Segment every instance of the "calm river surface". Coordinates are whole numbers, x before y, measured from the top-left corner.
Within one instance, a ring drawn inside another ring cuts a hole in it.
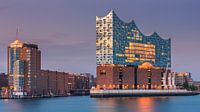
[[[13,100],[0,100],[0,112],[200,112],[200,96],[188,96],[166,97],[150,97],[128,98],[91,98],[88,96],[75,96],[71,97],[62,97],[58,98],[42,99],[34,99],[30,100],[26,99],[20,100],[19,99]]]

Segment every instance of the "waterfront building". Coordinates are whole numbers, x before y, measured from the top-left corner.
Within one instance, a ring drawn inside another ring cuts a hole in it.
[[[122,88],[125,89],[162,89],[163,82],[162,80],[163,74],[165,71],[164,69],[156,68],[155,69],[152,65],[145,65],[146,63],[142,65],[141,65],[137,68],[130,66],[111,65],[99,66],[97,66],[97,88],[101,88],[101,89],[105,88],[110,89],[119,89],[121,83]],[[122,76],[121,80],[120,78],[120,73]],[[144,68],[145,67],[146,67],[148,66],[148,69]]]
[[[83,91],[88,90],[90,89],[89,84],[89,79],[90,77],[86,75],[82,75],[78,74],[70,73],[55,71],[45,70],[41,70],[40,74],[37,78],[37,90],[36,94],[39,95],[59,95],[63,96],[64,95],[68,95],[68,94],[73,92],[77,90]]]
[[[1,91],[2,87],[6,87],[7,89],[8,85],[8,75],[7,75],[4,73],[0,73],[0,89]]]
[[[183,88],[183,85],[187,83],[190,87],[191,86],[194,84],[193,80],[191,76],[191,73],[187,72],[172,72],[171,75],[172,73],[175,77],[175,84],[177,88]]]
[[[139,30],[134,21],[128,23],[120,20],[112,9],[106,16],[102,17],[96,17],[96,53],[97,73],[97,77],[96,81],[97,85],[97,88],[118,89],[168,89],[174,87],[170,81],[168,77],[172,76],[169,74],[171,65],[171,39],[165,39],[161,37],[155,32],[150,35],[145,35]]]
[[[193,84],[196,88],[197,86],[197,91],[200,91],[200,81],[194,81]]]
[[[12,88],[14,94],[21,95],[30,94],[28,95],[33,95],[36,91],[36,81],[37,75],[39,75],[41,68],[41,52],[38,47],[37,45],[33,44],[24,43],[22,42],[18,39],[16,39],[13,43],[12,42],[8,48],[8,68],[9,84],[10,88]]]
[[[93,75],[90,73],[80,73],[80,75],[84,76],[89,77],[89,88],[91,88],[95,85],[95,81],[93,80],[95,80],[94,75]]]
[[[29,44],[21,42],[18,38],[8,47],[8,66],[9,86],[11,91],[11,95],[14,96],[27,96],[54,95],[58,95],[60,96],[67,95],[72,91],[80,90],[81,91],[89,90],[90,88],[90,76],[85,74],[79,75],[81,74],[75,74],[56,71],[45,70],[41,70],[41,52],[36,44]]]
[[[0,73],[0,97],[3,97],[7,95],[8,89],[8,75],[7,75],[4,73]]]
[[[67,73],[55,71],[45,70],[41,70],[40,74],[37,78],[37,95],[65,95],[68,91],[69,93],[68,84],[67,85],[69,74]]]

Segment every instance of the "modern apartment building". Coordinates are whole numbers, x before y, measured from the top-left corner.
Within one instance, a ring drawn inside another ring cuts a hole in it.
[[[41,52],[36,44],[29,44],[21,42],[18,38],[14,42],[9,45],[8,50],[8,69],[9,85],[11,92],[13,96],[30,96],[51,95],[67,95],[72,91],[80,90],[82,92],[90,89],[90,75],[82,74],[83,75],[55,71],[45,70],[41,70]]]
[[[12,88],[14,94],[19,95],[26,95],[24,94],[33,95],[36,91],[36,79],[39,74],[40,74],[41,66],[41,53],[37,45],[33,44],[24,43],[22,42],[18,39],[17,38],[14,42],[9,45],[8,50],[8,70],[9,82],[10,88]]]

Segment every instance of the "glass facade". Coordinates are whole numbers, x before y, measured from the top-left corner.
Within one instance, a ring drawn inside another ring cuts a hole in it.
[[[9,86],[14,89],[15,92],[26,92],[30,94],[33,94],[33,92],[36,88],[36,77],[39,72],[40,72],[41,68],[41,53],[37,45],[33,44],[28,44],[20,42],[17,38],[12,44],[11,42],[9,47],[8,45],[8,68],[9,82]]]
[[[136,25],[134,21],[132,21],[128,23],[124,22],[118,18],[118,16],[113,12],[115,11],[109,11],[111,12],[107,15],[103,17],[96,17],[96,53],[97,65],[106,64],[112,64],[127,65],[136,66],[140,65],[145,62],[149,62],[153,65],[159,67],[171,67],[171,39],[165,39],[161,38],[158,34],[154,32],[152,35],[147,36],[142,33],[141,32]]]
[[[14,90],[17,91],[23,91],[24,89],[24,81],[25,67],[25,61],[21,60],[16,60],[14,64],[14,76],[13,77],[15,78],[13,78],[15,86],[14,84]]]
[[[10,48],[9,52],[11,53],[9,53],[10,55],[9,59],[10,58],[9,66],[10,64],[10,68],[9,71],[10,69],[9,73],[13,74],[14,70],[14,64],[15,60],[19,60],[20,56],[20,48]]]

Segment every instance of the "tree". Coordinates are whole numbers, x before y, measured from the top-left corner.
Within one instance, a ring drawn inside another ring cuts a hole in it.
[[[191,91],[196,91],[198,88],[197,87],[193,85],[189,85],[188,82],[186,82],[183,84],[183,88],[188,90]]]
[[[188,90],[189,89],[189,85],[187,81],[183,83],[183,88]]]

